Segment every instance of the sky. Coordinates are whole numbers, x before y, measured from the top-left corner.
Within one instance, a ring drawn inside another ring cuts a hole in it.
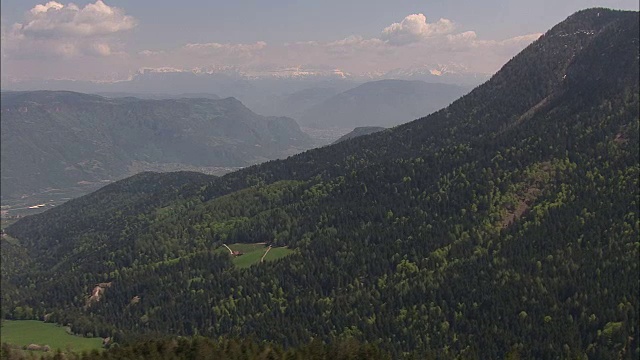
[[[339,75],[372,76],[400,70],[425,69],[435,74],[448,71],[489,74],[496,71],[512,57],[554,25],[578,10],[593,7],[604,7],[638,11],[638,0],[510,0],[463,1],[459,0],[334,0],[312,1],[277,0],[191,1],[144,0],[128,1],[119,0],[75,1],[1,0],[1,72],[2,84],[37,79],[63,79],[105,81],[125,80],[143,69],[155,71],[194,71],[207,72],[228,71],[254,76],[300,73],[330,73]]]

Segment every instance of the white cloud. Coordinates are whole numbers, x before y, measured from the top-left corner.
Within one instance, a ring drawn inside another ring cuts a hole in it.
[[[136,26],[136,20],[119,8],[109,6],[99,0],[83,7],[51,1],[34,7],[25,14],[24,20],[11,26],[2,25],[2,57],[9,65],[1,71],[16,78],[50,73],[52,78],[62,74],[69,77],[117,78],[115,74],[130,74],[141,68],[160,69],[164,71],[179,69],[201,73],[234,71],[240,74],[288,74],[301,75],[333,73],[337,76],[377,74],[384,74],[397,69],[420,69],[437,76],[451,72],[443,68],[430,66],[425,68],[426,64],[461,64],[466,67],[455,72],[493,73],[510,58],[541,35],[531,34],[500,40],[484,39],[472,29],[457,30],[459,25],[445,18],[429,23],[425,14],[412,14],[383,28],[378,37],[365,37],[356,34],[332,41],[318,41],[314,40],[277,44],[263,42],[235,43],[212,42],[190,43],[168,49],[144,49],[123,57],[124,40],[121,36]],[[86,62],[86,56],[94,57]]]
[[[45,5],[37,5],[31,9],[22,25],[21,30],[25,35],[38,38],[77,37],[81,38],[108,35],[132,29],[136,26],[136,21],[133,17],[126,15],[122,9],[108,6],[102,0],[97,0],[94,4],[87,4],[83,9],[72,3],[66,6],[56,2],[49,2]]]
[[[339,40],[323,42],[315,41],[302,41],[284,44],[283,47],[273,46],[263,53],[262,64],[271,63],[278,65],[282,68],[293,67],[303,64],[305,69],[326,69],[339,68],[354,74],[382,74],[400,68],[421,68],[426,63],[436,63],[449,64],[453,62],[463,64],[467,68],[455,72],[467,72],[490,73],[497,70],[502,64],[539,36],[539,34],[526,35],[499,41],[481,39],[475,31],[456,31],[456,26],[453,21],[444,18],[430,24],[424,14],[413,14],[405,17],[401,22],[391,24],[383,29],[379,37],[368,38],[358,35],[352,35]],[[450,72],[435,68],[435,73],[443,74]]]
[[[406,16],[400,23],[394,23],[383,29],[381,37],[384,40],[393,45],[404,45],[422,41],[434,37],[449,34],[453,32],[455,28],[454,23],[450,20],[442,18],[434,23],[428,23],[425,15],[420,13]]]
[[[466,31],[466,32],[455,34],[451,34],[447,35],[447,37],[448,41],[453,42],[462,42],[467,43],[476,41],[477,37],[477,34],[473,31]]]
[[[58,10],[64,7],[65,6],[61,4],[54,1],[51,1],[44,5],[37,5],[29,11],[34,15],[36,15],[40,13],[45,13],[50,9],[54,9]]]
[[[121,46],[118,38],[119,34],[134,28],[138,22],[132,17],[125,14],[123,9],[106,5],[102,0],[98,0],[94,3],[88,4],[82,8],[72,3],[66,5],[53,1],[35,6],[26,13],[23,21],[12,25],[10,29],[2,28],[2,58],[44,58],[52,56],[67,58],[86,55],[104,57],[122,53],[113,49]]]

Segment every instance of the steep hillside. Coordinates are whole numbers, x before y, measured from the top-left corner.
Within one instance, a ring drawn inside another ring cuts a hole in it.
[[[334,127],[343,128],[351,128],[363,126],[375,126],[390,127],[411,121],[445,107],[468,91],[466,88],[452,85],[403,80],[380,80],[366,83],[354,88],[336,95],[304,111],[297,118],[302,125],[324,128]]]
[[[174,334],[253,337],[291,346],[306,344],[310,338],[325,340],[353,338],[377,344],[396,358],[413,355],[419,358],[636,358],[640,355],[639,212],[640,199],[638,13],[593,9],[574,14],[517,55],[486,83],[439,112],[396,128],[237,171],[219,178],[153,174],[125,180],[63,206],[16,222],[6,230],[30,255],[34,265],[23,271],[9,270],[10,291],[3,291],[3,313],[10,318],[24,315],[24,309],[58,322],[72,323],[76,332],[115,336],[118,341],[131,334]],[[264,242],[295,249],[287,258],[242,269],[235,268],[228,253],[218,250],[223,244]],[[100,302],[86,302],[91,291],[98,283],[110,283]],[[136,199],[127,189],[153,188]]]
[[[382,127],[357,127],[352,131],[339,138],[339,139],[334,142],[334,144],[354,138],[361,136],[367,135],[386,130],[386,128]]]
[[[2,198],[15,197],[51,188],[64,188],[82,183],[117,179],[145,169],[160,169],[164,166],[183,167],[241,167],[280,157],[285,157],[310,147],[310,140],[291,118],[265,117],[257,115],[232,98],[219,100],[199,98],[185,98],[169,100],[143,100],[131,97],[110,99],[98,96],[69,92],[40,91],[36,92],[9,92],[2,95]]]

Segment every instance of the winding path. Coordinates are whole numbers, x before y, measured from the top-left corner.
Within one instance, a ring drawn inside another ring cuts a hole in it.
[[[224,246],[228,249],[231,255],[233,255],[233,252],[231,248],[225,244],[221,244]]]
[[[261,258],[260,262],[262,262],[260,263],[264,262],[264,258],[265,258],[267,254],[270,250],[272,247],[270,244],[267,249]]]

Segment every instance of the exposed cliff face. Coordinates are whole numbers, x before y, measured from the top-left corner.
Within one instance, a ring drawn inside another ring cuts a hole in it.
[[[100,283],[98,284],[92,289],[91,294],[87,299],[85,306],[85,308],[87,308],[96,303],[100,301],[106,289],[112,286],[112,282],[109,282],[105,283]]]

